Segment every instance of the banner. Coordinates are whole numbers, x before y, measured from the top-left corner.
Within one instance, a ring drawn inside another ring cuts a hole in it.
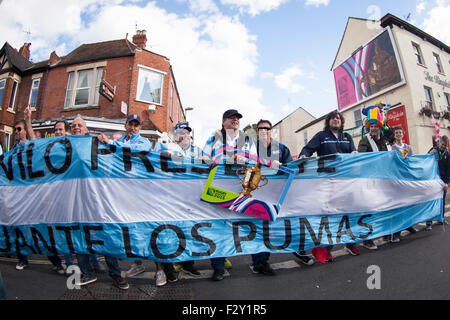
[[[356,50],[350,57],[333,70],[337,95],[338,105],[339,111],[348,108],[358,103],[361,103],[394,87],[405,83],[403,73],[391,32],[388,27],[365,45]]]
[[[305,161],[300,159],[287,164],[287,168],[295,172],[276,220],[270,221],[239,213],[200,200],[210,172],[210,165],[171,160],[163,155],[102,144],[94,137],[68,136],[40,139],[24,143],[0,157],[0,254],[19,252],[23,254],[43,254],[94,253],[113,256],[123,259],[148,259],[158,261],[182,261],[263,252],[292,252],[330,244],[353,243],[400,231],[420,222],[441,219],[443,183],[439,177],[437,163],[434,155],[417,155],[404,159],[395,151],[387,152],[331,155]],[[289,175],[283,172],[267,176],[268,184],[251,192],[256,197],[275,204],[283,192]],[[213,180],[232,189],[241,186],[232,165],[218,164]]]

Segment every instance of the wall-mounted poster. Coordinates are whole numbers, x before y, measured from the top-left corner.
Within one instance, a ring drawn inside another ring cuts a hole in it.
[[[405,107],[406,106],[402,105],[389,110],[388,109],[387,115],[389,127],[393,128],[397,126],[401,126],[404,132],[404,136],[403,140],[406,144],[410,145],[408,127],[407,123]]]
[[[393,40],[391,31],[388,27],[378,35],[356,51],[345,61],[333,70],[335,81],[338,104],[339,110],[342,110],[380,94],[405,83],[404,75],[395,44]]]

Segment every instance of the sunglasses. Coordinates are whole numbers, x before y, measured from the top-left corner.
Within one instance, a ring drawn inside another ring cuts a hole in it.
[[[259,131],[262,130],[270,131],[272,128],[268,127],[259,127],[258,129]]]
[[[14,130],[20,132],[21,132],[22,128],[20,127],[15,127]]]

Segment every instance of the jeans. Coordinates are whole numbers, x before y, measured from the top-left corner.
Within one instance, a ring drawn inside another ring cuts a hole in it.
[[[66,266],[74,265],[73,257],[72,254],[65,254],[64,257]]]
[[[19,253],[17,255],[19,262],[23,262],[24,264],[28,264],[28,260],[27,255],[23,255]]]
[[[269,252],[259,252],[261,253],[253,254],[251,255],[254,267],[261,267],[261,265],[269,260],[270,254]]]
[[[78,262],[78,266],[80,267],[82,274],[87,276],[90,277],[94,277],[95,273],[92,267],[90,260],[92,259],[89,254],[76,254],[76,255]],[[113,257],[107,256],[105,256],[105,260],[108,267],[108,273],[110,276],[121,275],[121,271],[119,266],[118,263],[118,259]]]
[[[219,258],[212,258],[210,259],[212,268],[216,270],[225,270],[225,257],[221,257]]]

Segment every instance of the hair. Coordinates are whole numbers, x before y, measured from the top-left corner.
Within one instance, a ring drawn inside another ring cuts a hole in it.
[[[22,123],[25,129],[27,128],[26,123],[26,121],[24,120],[19,120],[14,123],[14,127],[18,125],[20,123]]]
[[[53,129],[55,130],[57,124],[60,123],[64,123],[64,127],[65,131],[70,131],[70,126],[67,120],[59,120],[55,122]]]
[[[341,113],[336,110],[335,110],[331,112],[326,116],[324,129],[325,131],[330,129],[330,127],[329,123],[332,118],[337,115],[340,117],[341,122],[341,126],[338,130],[342,132],[344,130],[344,126],[345,120]]]
[[[404,131],[402,127],[400,126],[396,126],[393,128],[393,132],[398,131],[396,130],[400,130]]]
[[[269,127],[272,128],[272,125],[270,121],[268,120],[260,119],[257,124],[257,128],[261,123],[267,123],[271,126]]]

